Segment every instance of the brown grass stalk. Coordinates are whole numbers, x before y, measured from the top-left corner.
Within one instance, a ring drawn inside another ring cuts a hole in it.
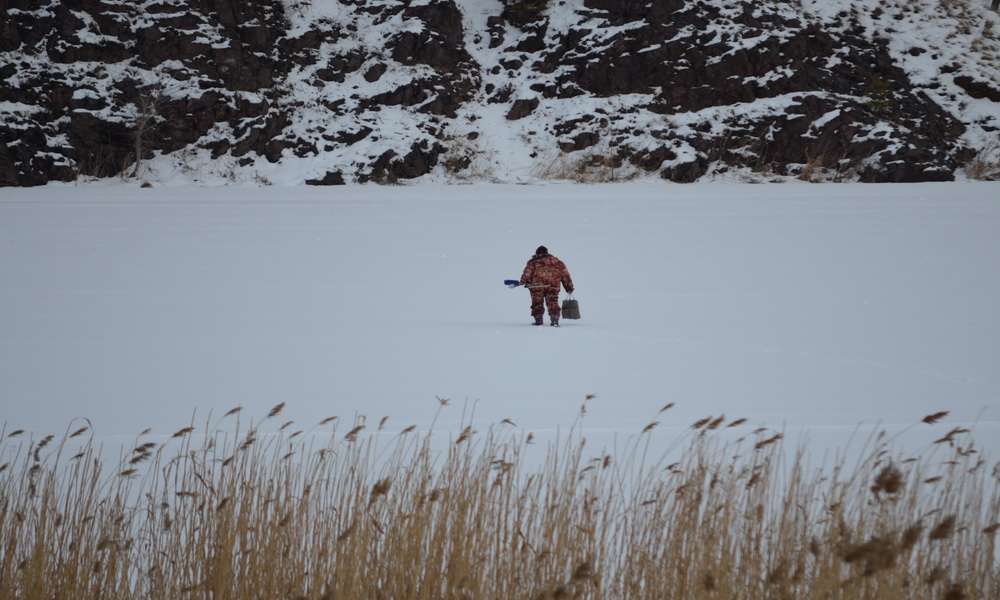
[[[639,429],[621,450],[592,449],[583,437],[584,406],[570,430],[544,448],[508,420],[477,431],[465,423],[456,441],[410,427],[395,435],[384,428],[362,435],[364,416],[343,424],[349,433],[289,433],[286,425],[272,431],[234,421],[226,429],[206,427],[200,441],[191,426],[155,442],[141,435],[118,462],[105,460],[95,446],[92,427],[69,429],[62,440],[0,433],[5,468],[0,474],[0,597],[30,600],[57,598],[234,600],[244,598],[369,599],[649,598],[722,599],[806,598],[911,600],[1000,597],[1000,576],[994,551],[1000,495],[996,478],[969,449],[969,433],[946,428],[949,444],[935,444],[918,456],[903,456],[879,434],[868,440],[856,465],[812,466],[806,447],[786,448],[782,434],[763,428],[749,432],[744,420],[710,416],[691,427],[677,424]],[[936,427],[942,413],[920,425]]]

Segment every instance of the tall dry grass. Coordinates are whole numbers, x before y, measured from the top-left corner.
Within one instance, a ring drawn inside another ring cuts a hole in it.
[[[332,418],[307,433],[280,421],[281,404],[258,423],[243,424],[237,413],[212,426],[186,427],[158,444],[141,435],[119,461],[106,462],[96,449],[88,422],[70,428],[62,439],[32,439],[27,433],[3,430],[0,463],[0,598],[49,600],[56,598],[236,600],[255,599],[641,599],[979,599],[1000,597],[1000,577],[994,543],[1000,509],[996,470],[972,448],[966,431],[935,423],[945,415],[929,415],[920,426],[943,428],[940,441],[916,457],[901,456],[884,436],[874,436],[856,454],[861,459],[814,466],[804,448],[787,449],[778,433],[720,417],[697,421],[661,455],[649,450],[666,435],[655,420],[619,450],[591,453],[584,439],[580,417],[559,440],[543,447],[508,420],[478,431],[471,425],[450,435],[408,428],[393,434],[360,418],[348,424]],[[668,420],[669,404],[656,418]]]

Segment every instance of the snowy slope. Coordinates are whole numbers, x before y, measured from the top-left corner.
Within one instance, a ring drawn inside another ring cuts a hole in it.
[[[970,126],[965,135],[970,146],[987,150],[991,160],[1000,160],[1000,138],[998,134],[997,101],[972,95],[955,81],[970,75],[1000,88],[1000,41],[997,36],[1000,18],[985,8],[987,3],[931,0],[880,3],[876,6],[862,0],[837,0],[829,1],[803,0],[805,13],[826,28],[839,29],[859,27],[868,34],[884,41],[895,60],[921,90],[956,116],[960,115]]]
[[[19,0],[0,19],[10,37],[0,44],[0,185],[25,185],[119,175],[157,183],[283,185],[397,181],[518,183],[561,180],[596,182],[665,178],[673,181],[724,180],[909,181],[1000,178],[1000,50],[995,36],[1000,19],[982,0],[744,2],[660,3],[571,0],[551,2],[540,23],[523,29],[503,21],[500,0],[441,0],[358,2],[257,1],[243,4],[106,1],[94,6],[36,5]],[[144,95],[160,100],[138,170],[134,145]]]
[[[541,91],[571,69],[565,64],[548,74],[530,68],[500,69],[495,66],[513,58],[528,65],[545,60],[552,47],[534,52],[499,52],[531,37],[511,26],[504,27],[505,43],[498,49],[491,48],[488,19],[501,13],[498,0],[467,0],[457,3],[462,14],[465,46],[478,69],[473,77],[480,91],[451,119],[428,119],[418,114],[424,106],[392,106],[365,113],[364,100],[436,75],[431,67],[387,62],[388,70],[374,83],[365,81],[366,67],[381,60],[374,48],[386,47],[402,31],[426,26],[400,13],[385,21],[377,14],[350,12],[335,4],[322,8],[290,1],[294,25],[288,37],[326,19],[333,23],[351,22],[355,34],[319,51],[329,57],[355,52],[372,57],[343,83],[304,85],[316,68],[307,66],[284,82],[295,90],[291,100],[296,116],[286,138],[321,141],[325,132],[373,130],[359,143],[329,149],[318,157],[299,160],[287,155],[276,165],[257,160],[249,167],[236,167],[237,159],[193,161],[198,182],[245,180],[257,183],[283,184],[321,177],[333,167],[347,173],[389,152],[402,157],[416,145],[428,148],[441,141],[447,149],[443,161],[420,179],[431,182],[527,182],[567,178],[588,182],[623,180],[652,175],[626,163],[611,169],[603,162],[616,154],[657,147],[656,132],[667,128],[679,136],[668,145],[673,157],[659,166],[663,169],[682,167],[704,155],[704,149],[682,140],[706,134],[709,139],[727,139],[734,122],[766,122],[773,115],[800,110],[801,94],[792,93],[734,105],[724,104],[665,116],[645,109],[657,100],[657,93],[573,96],[548,99]],[[975,98],[954,82],[957,77],[971,78],[1000,90],[1000,48],[991,35],[999,19],[978,3],[965,1],[877,4],[864,0],[845,0],[831,3],[777,3],[758,8],[760,13],[813,24],[825,31],[858,33],[880,42],[921,93],[931,96],[950,116],[965,123],[964,145],[981,153],[975,165],[987,165],[986,174],[993,174],[1000,159],[1000,107],[995,99]],[[546,39],[556,40],[583,29],[591,32],[579,42],[580,52],[600,56],[603,46],[610,52],[619,35],[642,26],[640,21],[612,27],[589,11],[582,0],[553,3],[547,11]],[[738,20],[744,5],[711,5],[724,17],[707,23],[707,29],[684,31],[684,35],[727,42],[730,54],[788,35],[779,31],[763,36],[744,31]],[[565,153],[558,145],[570,141],[570,135],[552,137],[557,124],[592,120],[595,116],[608,116],[596,130],[602,141],[583,152]],[[718,164],[705,174],[704,179],[776,179],[766,168]],[[489,102],[489,90],[510,89],[514,99],[540,102],[528,117],[508,119],[509,102]],[[151,179],[170,179],[177,168],[176,156],[155,161]],[[342,96],[345,88],[364,92],[350,97],[332,119],[323,106],[332,97]],[[760,84],[769,79],[794,78],[798,75],[788,69],[772,72],[750,83]],[[856,175],[832,171],[827,178],[848,180]],[[827,66],[832,70],[843,60],[833,55]],[[873,132],[872,138],[889,134],[889,126]],[[825,121],[813,123],[814,133],[819,136]],[[472,164],[459,170],[449,165],[464,161]],[[905,152],[904,141],[890,149]],[[641,53],[656,50],[656,45],[636,50]],[[839,110],[829,113],[826,120],[839,116]]]

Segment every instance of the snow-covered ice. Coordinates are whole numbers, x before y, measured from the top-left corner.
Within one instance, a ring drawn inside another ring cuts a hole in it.
[[[912,443],[926,443],[955,426],[972,426],[977,444],[996,453],[1000,438],[1000,183],[866,185],[633,183],[609,185],[445,185],[314,187],[140,187],[122,184],[0,189],[0,421],[39,434],[62,433],[73,417],[88,417],[100,437],[131,436],[148,427],[164,435],[188,424],[193,413],[220,415],[239,404],[254,417],[285,401],[287,416],[303,426],[332,415],[388,417],[387,427],[428,426],[443,398],[451,399],[436,426],[453,429],[474,408],[476,424],[510,419],[523,429],[547,432],[570,424],[587,395],[592,395],[584,428],[592,440],[634,435],[655,417],[665,440],[701,417],[724,415],[837,445],[860,424],[907,432]],[[530,326],[527,292],[504,287],[541,243],[566,262],[575,280],[583,318],[556,328]],[[912,424],[939,410],[951,414],[937,427]],[[671,401],[677,406],[657,418],[658,409]]]

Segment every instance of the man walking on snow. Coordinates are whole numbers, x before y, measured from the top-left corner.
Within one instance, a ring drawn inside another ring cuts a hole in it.
[[[551,326],[557,326],[561,313],[559,301],[560,285],[571,295],[575,289],[569,272],[565,264],[557,258],[549,254],[546,246],[541,246],[536,249],[536,253],[528,262],[519,280],[519,284],[528,287],[531,295],[531,313],[534,318],[534,325],[542,325],[546,306],[550,317]]]

